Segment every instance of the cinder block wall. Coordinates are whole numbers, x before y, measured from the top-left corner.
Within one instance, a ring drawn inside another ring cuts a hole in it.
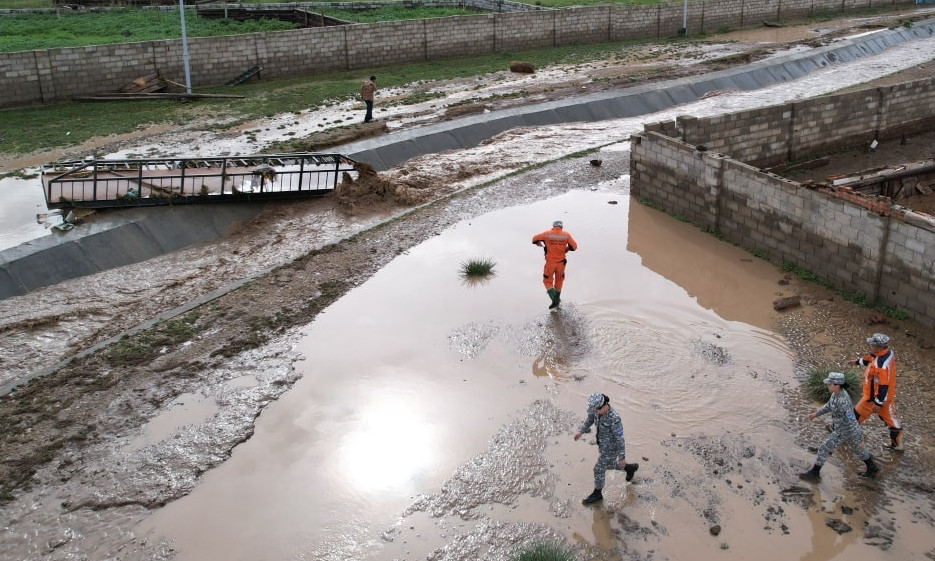
[[[898,103],[873,105],[872,99],[889,99],[889,88],[876,88],[840,95],[709,119],[678,118],[675,128],[669,123],[647,125],[644,131],[631,137],[631,194],[742,246],[765,254],[775,263],[790,262],[817,275],[841,289],[854,291],[886,306],[905,311],[924,323],[935,327],[935,261],[931,252],[935,245],[935,218],[892,206],[887,199],[861,196],[846,188],[810,188],[745,163],[730,150],[736,148],[739,153],[757,156],[773,150],[805,156],[807,147],[817,156],[823,149],[844,147],[853,138],[868,139],[875,134],[894,136],[897,131],[935,122],[933,78],[896,86]],[[780,139],[763,131],[763,123],[782,123],[793,109],[806,104],[815,116],[853,114],[860,100],[880,111],[876,119],[852,118],[866,127],[830,127],[823,132],[828,138],[816,142],[813,131]],[[738,136],[731,145],[721,143],[717,151],[702,136],[702,131],[719,137],[727,130]],[[686,128],[693,128],[692,141],[685,142],[676,136]],[[702,142],[708,150],[697,149]]]
[[[935,77],[906,84],[861,90],[835,96],[827,96],[740,112],[704,118],[681,116],[677,118],[677,127],[684,141],[693,145],[703,145],[710,151],[725,153],[739,160],[761,167],[766,167],[800,159],[819,153],[926,130],[935,125]]]
[[[461,56],[477,56],[494,52],[495,38],[495,29],[491,23],[493,19],[492,15],[482,15],[439,18],[430,26],[426,27],[426,57],[430,60],[450,58]]]
[[[255,65],[263,67],[263,78],[299,76],[340,69],[360,69],[459,56],[577,44],[659,38],[676,35],[683,26],[683,1],[652,5],[613,5],[499,13],[365,24],[189,40],[191,84],[196,87],[223,84]],[[159,41],[0,54],[0,107],[65,100],[77,96],[117,90],[137,77],[157,72],[178,83],[184,82],[181,41]],[[694,34],[807,16],[817,12],[836,13],[868,8],[870,1],[812,0],[701,0],[688,3],[688,33]],[[879,6],[915,5],[915,0],[891,0]],[[511,5],[495,3],[507,10],[519,9]]]

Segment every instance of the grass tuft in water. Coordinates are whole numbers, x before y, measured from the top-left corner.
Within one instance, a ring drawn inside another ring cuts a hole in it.
[[[495,263],[489,259],[485,258],[483,259],[471,259],[462,263],[461,266],[461,275],[469,279],[477,279],[489,277],[493,274]]]
[[[829,369],[812,369],[808,374],[803,384],[803,388],[807,396],[812,400],[823,403],[827,402],[830,397],[830,393],[823,381],[831,370]],[[835,371],[844,372],[847,385],[845,389],[855,404],[861,396],[861,375],[851,370],[834,370]]]
[[[523,549],[517,553],[510,557],[510,561],[572,561],[576,558],[572,551],[554,544],[544,543],[538,543]]]

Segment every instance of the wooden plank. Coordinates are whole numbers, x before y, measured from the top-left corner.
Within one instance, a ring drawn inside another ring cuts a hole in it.
[[[141,100],[170,99],[187,99],[210,98],[233,99],[242,99],[246,96],[240,95],[222,94],[190,93],[173,93],[157,92],[155,93],[129,93],[123,94],[119,93],[101,94],[90,96],[79,96],[71,98],[75,101],[118,101]]]

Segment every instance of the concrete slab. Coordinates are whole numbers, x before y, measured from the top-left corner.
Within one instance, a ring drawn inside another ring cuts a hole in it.
[[[420,153],[435,153],[460,148],[461,146],[459,139],[453,136],[450,131],[440,131],[433,134],[413,139],[414,148]]]
[[[53,285],[67,279],[90,275],[98,271],[85,252],[80,241],[70,241],[9,263],[5,268],[11,277],[28,292],[47,286]]]
[[[560,107],[554,110],[557,116],[562,122],[594,122],[609,119],[613,113],[607,108],[603,106],[604,101],[595,101],[592,102]]]
[[[695,100],[694,94],[689,86],[681,84],[666,88],[667,93],[676,105],[687,103]]]
[[[27,291],[6,269],[5,264],[0,264],[0,300],[16,296],[22,295],[27,293]]]
[[[96,272],[102,271],[132,263],[144,261],[166,253],[166,248],[148,234],[147,229],[143,228],[141,223],[131,223],[97,235],[83,238],[80,243],[83,249],[85,257]]]
[[[264,204],[233,203],[217,205],[186,205],[175,207],[156,207],[113,210],[103,213],[93,221],[83,224],[72,230],[37,239],[0,253],[0,299],[19,295],[67,280],[142,261],[194,244],[212,240],[227,234],[231,229],[252,219],[266,208]]]

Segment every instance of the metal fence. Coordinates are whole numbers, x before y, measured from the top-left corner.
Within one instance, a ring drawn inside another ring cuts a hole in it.
[[[322,196],[330,193],[341,180],[342,173],[355,171],[356,162],[340,154],[296,153],[232,157],[105,160],[96,159],[53,163],[43,167],[42,180],[48,208],[84,207],[93,208],[215,202],[235,200],[258,200]]]

